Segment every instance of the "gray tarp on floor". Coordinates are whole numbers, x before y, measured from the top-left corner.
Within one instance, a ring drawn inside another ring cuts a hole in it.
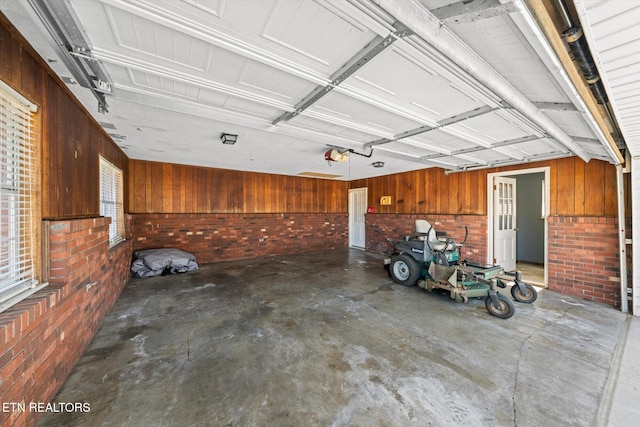
[[[152,249],[137,251],[134,254],[134,259],[131,268],[134,277],[144,278],[169,274],[181,273],[198,269],[198,265],[193,254],[180,250],[172,248],[162,248],[160,249]]]

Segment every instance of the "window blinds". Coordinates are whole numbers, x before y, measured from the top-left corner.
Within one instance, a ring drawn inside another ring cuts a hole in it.
[[[111,218],[111,222],[109,232],[109,241],[111,247],[124,240],[124,223],[123,194],[122,171],[104,158],[100,157],[100,215]]]
[[[34,255],[34,230],[32,214],[33,204],[33,171],[34,165],[33,112],[36,107],[0,81],[0,303],[5,302],[35,285],[33,261]]]

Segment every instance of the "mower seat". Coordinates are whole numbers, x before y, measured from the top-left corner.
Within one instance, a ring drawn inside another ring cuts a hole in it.
[[[454,251],[459,247],[453,239],[449,238],[437,238],[436,231],[430,224],[428,221],[419,219],[415,221],[415,232],[419,240],[423,240],[427,239],[430,248],[437,251]]]

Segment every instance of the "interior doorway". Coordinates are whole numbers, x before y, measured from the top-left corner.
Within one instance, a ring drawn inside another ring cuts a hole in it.
[[[501,265],[507,270],[518,270],[522,272],[524,281],[539,286],[547,286],[547,242],[548,230],[547,219],[549,212],[549,167],[488,174],[488,223],[487,262]]]
[[[349,189],[348,196],[349,224],[349,246],[358,249],[365,249],[366,244],[365,235],[365,215],[367,207],[367,188],[359,188],[355,189]]]

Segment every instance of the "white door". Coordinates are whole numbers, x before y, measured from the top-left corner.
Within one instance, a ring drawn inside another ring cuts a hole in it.
[[[494,263],[500,265],[507,271],[514,271],[516,268],[516,233],[517,229],[516,214],[516,179],[503,177],[494,177]]]
[[[349,245],[353,247],[365,248],[365,215],[367,207],[367,188],[361,188],[357,189],[349,189]]]

